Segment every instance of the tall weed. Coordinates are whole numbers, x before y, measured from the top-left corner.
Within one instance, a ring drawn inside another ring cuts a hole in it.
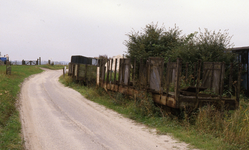
[[[215,107],[211,106],[204,107],[200,109],[195,121],[194,128],[200,132],[201,133],[210,134],[216,137],[223,139],[224,141],[237,148],[244,149],[249,149],[249,104],[242,100],[239,109],[232,111],[226,111],[222,112],[218,110],[215,109]]]

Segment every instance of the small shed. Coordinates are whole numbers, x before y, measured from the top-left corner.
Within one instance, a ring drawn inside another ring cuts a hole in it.
[[[246,47],[237,47],[232,49],[232,52],[238,54],[238,58],[237,58],[240,63],[242,63],[243,70],[244,70],[241,77],[243,81],[241,83],[242,87],[244,87],[248,94],[249,90],[249,63],[249,46],[244,46]]]

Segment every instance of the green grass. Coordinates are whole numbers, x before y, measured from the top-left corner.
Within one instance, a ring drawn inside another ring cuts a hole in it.
[[[53,70],[57,70],[65,68],[63,67],[66,66],[68,69],[68,66],[67,65],[51,65],[47,64],[45,65],[40,65],[39,67],[50,69]]]
[[[10,149],[23,149],[23,142],[21,136],[21,124],[19,118],[19,113],[16,107],[16,101],[18,94],[20,90],[20,86],[24,79],[33,74],[39,73],[43,71],[37,66],[11,66],[11,75],[6,75],[5,72],[6,66],[0,66],[0,148],[1,150]]]
[[[129,118],[146,125],[149,127],[157,129],[158,134],[168,134],[180,140],[190,144],[197,148],[210,150],[219,149],[230,150],[245,149],[249,149],[249,102],[246,97],[242,98],[240,105],[240,109],[233,111],[226,112],[222,112],[215,110],[211,107],[205,107],[199,110],[199,113],[193,114],[191,119],[187,117],[184,113],[179,117],[167,113],[158,107],[155,107],[151,97],[149,95],[139,100],[135,101],[121,94],[117,93],[110,92],[107,94],[102,88],[90,87],[85,87],[75,83],[71,77],[66,76],[66,78],[60,77],[60,82],[78,91],[87,98],[91,100],[107,107]]]

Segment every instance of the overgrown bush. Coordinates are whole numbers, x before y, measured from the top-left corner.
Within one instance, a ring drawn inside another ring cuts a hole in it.
[[[133,60],[135,59],[140,60],[141,58],[145,60],[149,58],[150,57],[159,57],[168,58],[168,52],[183,44],[184,38],[184,36],[181,36],[181,29],[180,31],[178,27],[171,28],[170,27],[168,31],[164,26],[158,28],[158,24],[152,24],[154,23],[147,25],[146,26],[141,32],[137,31],[133,31],[129,34],[126,35],[130,38],[123,43],[127,46],[127,57],[132,59]]]
[[[189,62],[191,64],[198,61],[199,58],[203,61],[216,62],[224,62],[228,64],[235,61],[235,57],[233,53],[230,52],[230,48],[234,45],[230,43],[231,37],[226,29],[223,33],[220,29],[218,32],[214,31],[210,31],[206,28],[203,33],[202,31],[191,33],[188,35],[181,35],[182,31],[177,27],[167,29],[163,26],[159,28],[157,24],[153,24],[153,23],[148,25],[140,32],[133,31],[127,35],[129,39],[124,42],[127,48],[127,57],[133,59],[140,60],[141,58],[145,60],[151,57],[163,57],[166,63],[170,57],[172,61],[176,61],[177,58],[181,58],[183,63]]]

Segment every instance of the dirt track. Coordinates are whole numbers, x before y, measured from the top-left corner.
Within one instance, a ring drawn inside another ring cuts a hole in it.
[[[24,137],[26,149],[31,150],[84,150],[82,149],[91,150],[111,149],[116,150],[139,150],[146,149],[150,150],[154,149],[159,150],[164,149],[187,149],[187,144],[179,142],[166,135],[156,135],[154,131],[149,129],[142,125],[138,124],[131,120],[123,117],[115,112],[86,99],[77,92],[64,86],[58,82],[58,77],[62,74],[61,70],[57,71],[47,70],[42,73],[29,78],[23,83],[20,98],[20,112],[22,124],[22,130]]]

